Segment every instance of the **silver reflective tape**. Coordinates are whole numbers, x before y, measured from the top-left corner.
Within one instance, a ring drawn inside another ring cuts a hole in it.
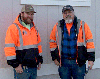
[[[53,51],[57,48],[51,48],[50,51]]]
[[[38,45],[26,45],[28,46],[23,46],[23,48],[21,47],[16,47],[16,50],[20,50],[33,48],[38,48]]]
[[[87,52],[95,52],[95,49],[87,49]]]
[[[50,42],[55,42],[56,44],[56,41],[50,39],[49,43]]]
[[[42,56],[42,53],[39,53],[40,56]]]
[[[16,23],[14,23],[16,26],[19,32],[19,38],[21,50],[23,47],[23,41],[21,31],[19,27]]]
[[[81,43],[76,44],[79,46],[83,46],[85,44]]]
[[[9,44],[5,44],[5,47],[15,47],[15,44],[11,43]]]
[[[17,59],[16,58],[16,56],[7,56],[7,60]]]
[[[38,46],[40,43],[37,45],[31,45],[23,46],[23,41],[21,31],[19,27],[16,23],[14,23],[16,26],[19,32],[19,35],[20,47],[17,47],[14,49],[19,50],[20,50],[32,48],[38,48]]]
[[[38,46],[41,45],[41,42],[37,44]]]
[[[80,23],[81,20],[79,19],[76,21],[78,22],[77,25],[77,35],[79,33],[79,29],[81,24]]]
[[[92,42],[93,42],[93,39],[89,39],[85,41],[87,42],[85,43]]]
[[[62,34],[62,30],[60,26],[60,20],[58,21],[57,30],[57,44],[59,51],[60,56],[61,54],[61,46]]]

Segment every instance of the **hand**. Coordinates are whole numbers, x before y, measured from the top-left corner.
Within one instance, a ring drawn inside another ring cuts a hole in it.
[[[88,68],[90,65],[90,69],[91,71],[93,64],[94,66],[94,62],[92,61],[88,61]]]
[[[18,73],[22,73],[23,71],[21,64],[19,64],[19,66],[15,68],[16,72]]]
[[[39,71],[41,67],[41,63],[39,63],[37,68]]]
[[[54,61],[55,65],[59,66],[60,64],[57,60],[56,58]]]

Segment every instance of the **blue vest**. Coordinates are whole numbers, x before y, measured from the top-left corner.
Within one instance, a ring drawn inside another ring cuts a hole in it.
[[[67,58],[65,57],[70,57],[75,58],[76,57],[76,53],[77,49],[76,50],[77,43],[76,30],[75,26],[73,24],[70,30],[70,35],[69,37],[68,31],[66,27],[66,24],[64,24],[63,31],[62,44],[62,57]]]

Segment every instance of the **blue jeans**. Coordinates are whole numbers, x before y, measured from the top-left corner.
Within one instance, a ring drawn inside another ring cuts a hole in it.
[[[73,76],[73,79],[84,79],[86,68],[86,64],[85,64],[81,67],[80,67],[76,64],[76,60],[74,60],[62,59],[62,66],[58,68],[60,78],[63,79],[72,79]]]
[[[14,79],[36,79],[37,75],[37,68],[30,68],[26,67],[28,68],[23,68],[23,73],[16,73],[15,69],[14,71]]]

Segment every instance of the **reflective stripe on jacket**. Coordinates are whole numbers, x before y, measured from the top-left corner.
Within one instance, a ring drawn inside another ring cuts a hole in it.
[[[62,34],[62,30],[60,26],[60,22],[59,20],[57,24],[56,22],[56,26],[55,24],[51,32],[50,39],[50,48],[51,52],[55,51],[57,47],[59,51],[61,54],[61,46]],[[85,39],[87,51],[89,54],[94,54],[95,50],[93,39],[92,33],[91,32],[89,27],[85,22],[84,26],[85,34]],[[77,46],[83,46],[84,44],[83,36],[82,27],[82,21],[79,22],[79,20],[76,21],[78,21],[77,26],[77,34],[78,32],[77,38],[78,36],[77,41]],[[90,55],[89,60],[95,61],[94,60],[94,56],[93,59]],[[59,54],[60,56],[62,55],[60,54]]]
[[[30,30],[23,26],[19,21],[19,16],[17,16],[17,17],[12,25],[9,26],[7,32],[6,31],[5,45],[5,49],[4,47],[5,54],[7,58],[7,60],[12,60],[16,59],[16,51],[19,51],[26,50],[35,48],[38,49],[39,54],[40,53],[42,53],[41,39],[39,33],[36,28],[33,22],[32,25],[32,26]]]

